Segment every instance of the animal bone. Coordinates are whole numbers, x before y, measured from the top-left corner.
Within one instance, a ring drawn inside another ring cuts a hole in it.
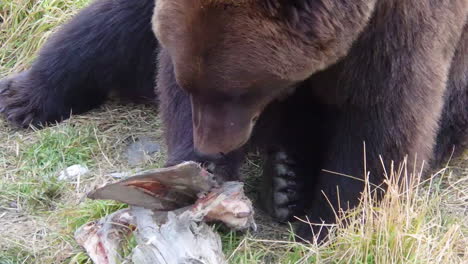
[[[205,222],[219,221],[236,230],[245,230],[249,228],[256,228],[253,217],[254,212],[251,201],[245,196],[242,182],[226,182],[219,187],[213,176],[198,164],[193,162],[186,162],[169,168],[147,171],[125,180],[104,186],[90,193],[89,197],[93,199],[109,199],[124,202],[134,206],[116,212],[100,220],[89,223],[77,230],[75,237],[79,244],[85,248],[89,255],[96,264],[112,264],[122,261],[118,253],[123,237],[127,237],[133,232],[139,245],[133,250],[132,261],[137,264],[170,263],[194,263],[213,264],[226,263],[221,246],[220,237]]]

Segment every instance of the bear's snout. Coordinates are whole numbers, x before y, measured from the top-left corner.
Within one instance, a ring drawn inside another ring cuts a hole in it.
[[[247,143],[251,135],[255,119],[246,111],[233,106],[220,108],[215,105],[210,105],[202,104],[192,101],[193,135],[195,150],[201,155],[210,157],[214,157],[227,154],[240,148]]]

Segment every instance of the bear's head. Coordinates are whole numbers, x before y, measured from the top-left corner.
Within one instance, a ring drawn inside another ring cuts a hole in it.
[[[248,140],[255,124],[265,107],[273,101],[292,92],[295,86],[316,72],[325,68],[334,63],[346,54],[354,40],[367,22],[374,5],[372,0],[311,0],[307,1],[271,0],[157,0],[153,20],[153,29],[162,47],[168,52],[173,64],[176,81],[191,97],[195,147],[199,152],[210,155],[230,152],[244,145]]]

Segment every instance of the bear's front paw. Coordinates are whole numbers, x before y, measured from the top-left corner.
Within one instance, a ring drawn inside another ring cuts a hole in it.
[[[303,209],[303,184],[300,175],[298,175],[297,166],[294,161],[289,158],[285,152],[278,152],[270,158],[266,165],[264,178],[266,182],[264,189],[261,194],[261,200],[268,213],[279,222],[285,222],[300,214]]]
[[[40,108],[38,104],[42,103],[37,98],[38,94],[34,94],[34,92],[38,93],[39,91],[33,89],[33,88],[26,85],[26,72],[25,72],[0,80],[0,113],[5,116],[7,120],[15,125],[22,127],[27,127],[31,124],[36,124],[40,123]]]

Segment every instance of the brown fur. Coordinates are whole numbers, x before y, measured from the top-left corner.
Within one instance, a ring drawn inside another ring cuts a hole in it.
[[[356,205],[363,186],[361,181],[328,173],[324,169],[363,178],[363,158],[365,154],[371,182],[382,184],[383,170],[379,158],[381,154],[386,166],[409,156],[409,166],[419,167],[424,159],[436,165],[455,148],[462,151],[468,142],[468,29],[467,22],[468,2],[464,0],[223,0],[155,0],[108,0],[96,0],[49,39],[31,68],[21,74],[0,80],[0,111],[12,122],[19,125],[53,123],[74,114],[86,111],[102,103],[112,88],[126,98],[147,98],[153,94],[156,65],[153,55],[158,54],[157,90],[168,150],[167,166],[189,159],[215,165],[214,172],[224,180],[235,179],[245,152],[249,147],[258,148],[265,154],[264,182],[260,189],[260,201],[273,216],[282,221],[293,215],[307,215],[312,222],[333,222],[335,217],[328,201],[336,209]],[[309,225],[301,225],[298,230],[300,236],[311,237]]]
[[[466,74],[468,70],[464,62],[452,59],[457,47],[463,51],[466,40],[460,39],[467,16],[468,4],[465,0],[447,1],[370,1],[321,0],[297,1],[265,0],[250,1],[234,4],[230,1],[175,0],[158,0],[153,19],[153,29],[165,51],[161,55],[159,89],[168,132],[169,149],[178,150],[171,153],[171,160],[178,160],[177,153],[183,149],[172,134],[184,130],[184,137],[193,141],[186,144],[195,157],[215,158],[239,149],[254,135],[253,145],[263,144],[268,152],[280,149],[298,160],[298,170],[310,176],[300,181],[306,185],[305,208],[312,221],[331,221],[334,216],[320,190],[324,191],[334,205],[355,205],[363,183],[321,172],[325,169],[359,177],[363,175],[363,142],[366,142],[366,154],[372,182],[381,184],[383,172],[378,155],[382,155],[386,166],[392,161],[400,162],[408,154],[410,166],[418,166],[432,158],[446,93],[448,78],[452,62],[458,63],[452,70],[458,72],[452,78],[462,80],[453,85],[457,95],[466,94]],[[456,104],[445,105],[445,112],[456,118],[457,125],[466,129],[467,104],[465,95]],[[183,110],[186,120],[175,119],[172,113]],[[179,98],[176,103],[183,101],[187,108],[174,107],[174,98]],[[166,78],[174,71],[173,84]],[[450,113],[455,106],[458,113]],[[260,123],[254,124],[260,114]],[[171,84],[177,91],[170,91]],[[317,160],[310,161],[308,156]]]
[[[251,93],[253,88],[264,96],[254,98],[248,105],[247,100],[241,100],[243,114],[231,110],[241,108],[237,103],[232,106],[224,105],[225,111],[216,106],[212,112],[203,110],[203,114],[193,114],[197,119],[196,130],[203,129],[194,139],[200,142],[199,146],[203,152],[211,153],[222,152],[226,153],[238,147],[247,141],[252,130],[251,119],[255,119],[266,105],[283,93],[287,93],[292,85],[307,78],[313,73],[323,69],[343,56],[369,19],[372,4],[363,4],[359,1],[345,8],[333,1],[324,6],[312,6],[308,8],[322,15],[314,20],[315,13],[299,15],[306,17],[311,27],[299,25],[294,16],[287,20],[282,19],[281,6],[275,9],[260,5],[260,1],[247,1],[244,6],[238,4],[221,6],[208,1],[157,1],[153,22],[154,30],[159,40],[168,50],[175,66],[176,79],[180,85],[189,89],[195,101],[204,100],[204,103],[194,102],[195,111],[201,111],[196,106],[203,105],[207,108],[208,97],[216,97],[218,93],[239,97]],[[340,17],[346,24],[334,23],[332,9],[344,8]],[[230,132],[220,134],[212,130]],[[315,37],[305,39],[304,34]],[[210,102],[220,102],[215,98]],[[220,135],[228,136],[228,140]]]

